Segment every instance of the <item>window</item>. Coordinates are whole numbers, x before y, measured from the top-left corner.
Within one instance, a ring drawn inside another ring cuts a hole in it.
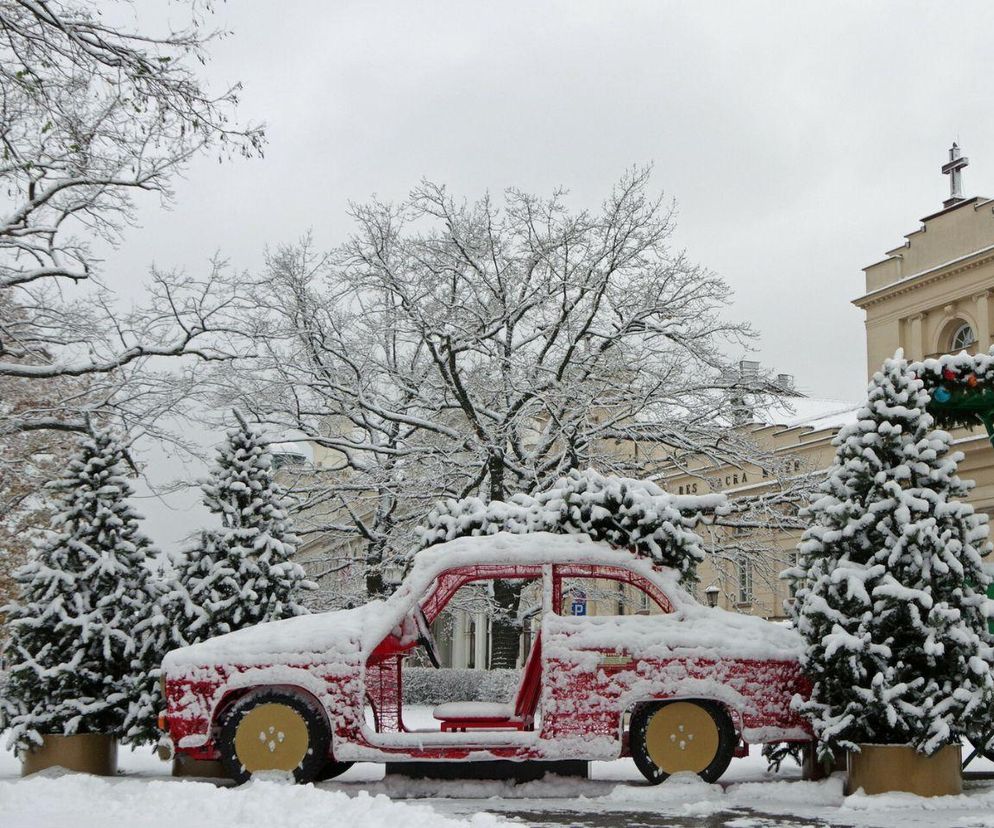
[[[740,557],[737,563],[738,589],[738,602],[741,604],[747,604],[753,602],[753,570],[752,561],[744,557]]]
[[[271,462],[274,470],[278,470],[292,467],[301,468],[308,465],[308,458],[304,453],[286,450],[278,452],[271,453]]]
[[[956,353],[965,349],[976,343],[976,336],[970,324],[964,323],[954,330],[951,340],[950,351]]]
[[[666,595],[655,585],[628,569],[606,565],[574,564],[558,564],[554,567],[553,586],[553,607],[556,614],[579,616],[606,616],[648,614],[655,612],[671,612],[672,608]]]

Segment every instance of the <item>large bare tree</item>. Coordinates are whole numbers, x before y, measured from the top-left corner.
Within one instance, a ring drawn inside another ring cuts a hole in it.
[[[0,0],[0,261],[0,545],[0,583],[23,554],[30,528],[45,522],[41,483],[59,466],[70,433],[88,431],[88,420],[114,417],[134,439],[148,432],[166,433],[157,424],[196,388],[195,362],[233,355],[222,319],[234,297],[221,262],[200,276],[154,271],[143,299],[127,306],[101,280],[99,250],[116,242],[135,217],[139,193],[169,201],[171,179],[196,154],[214,149],[221,155],[258,153],[263,132],[231,122],[238,88],[212,93],[201,84],[195,71],[206,57],[205,48],[216,35],[204,28],[201,4],[190,1],[188,26],[161,34],[127,30],[108,21],[130,10],[129,2],[111,2],[100,8],[72,0]]]
[[[603,472],[640,477],[655,466],[690,457],[717,465],[756,462],[758,449],[733,427],[747,397],[760,403],[765,380],[743,378],[725,355],[751,338],[749,326],[722,317],[730,292],[723,280],[670,247],[673,210],[649,192],[649,170],[637,169],[624,176],[597,211],[570,210],[564,192],[545,199],[509,189],[500,204],[489,196],[470,204],[454,200],[442,186],[425,182],[402,204],[354,204],[355,233],[338,250],[322,256],[308,240],[273,251],[263,274],[244,290],[255,309],[244,318],[245,331],[257,341],[257,358],[223,366],[218,376],[227,398],[278,429],[295,429],[326,450],[322,466],[304,473],[295,487],[303,511],[329,573],[362,559],[367,593],[382,592],[385,560],[415,547],[412,529],[440,498],[478,494],[491,501],[540,490],[570,470],[593,466]],[[499,585],[496,603],[512,611],[517,590]],[[510,660],[496,635],[495,664]]]
[[[202,358],[219,355],[211,334],[231,297],[217,268],[199,279],[169,272],[154,272],[147,300],[125,309],[100,282],[99,245],[116,242],[135,215],[135,195],[144,192],[169,200],[171,179],[191,157],[214,146],[220,154],[257,152],[261,147],[262,131],[233,125],[229,120],[237,98],[237,87],[214,94],[203,88],[192,68],[199,64],[214,33],[204,30],[197,3],[192,3],[189,27],[159,35],[112,26],[105,18],[129,4],[117,2],[100,14],[92,5],[63,0],[1,0],[0,5],[0,183],[5,194],[0,219],[0,378],[38,386],[43,405],[0,410],[0,434],[54,429],[85,431],[84,413],[100,412],[110,405],[148,422],[147,414],[165,404],[148,396],[166,384],[125,391],[140,369],[157,356],[191,355]],[[91,381],[68,384],[69,394],[52,393],[52,383],[68,376]]]

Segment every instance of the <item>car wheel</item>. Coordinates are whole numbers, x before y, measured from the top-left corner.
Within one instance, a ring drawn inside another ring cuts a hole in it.
[[[348,770],[353,766],[354,762],[341,762],[330,758],[315,778],[318,782],[331,780],[339,776]]]
[[[737,743],[737,736],[730,717],[720,704],[704,700],[679,700],[646,703],[636,708],[632,715],[630,730],[631,753],[637,767],[650,783],[658,784],[673,774],[683,772],[694,772],[707,782],[715,782],[728,767]]]
[[[218,741],[222,762],[230,776],[239,784],[260,773],[279,772],[291,774],[295,782],[305,783],[313,781],[324,768],[327,761],[330,736],[323,717],[315,707],[294,693],[280,690],[262,690],[238,699],[225,716]]]

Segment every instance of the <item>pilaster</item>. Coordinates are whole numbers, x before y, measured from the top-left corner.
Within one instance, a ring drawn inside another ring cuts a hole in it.
[[[978,351],[986,351],[991,347],[990,314],[990,309],[989,305],[991,292],[985,290],[974,297],[976,304],[976,316],[978,328],[976,332],[978,344]]]
[[[906,351],[905,357],[909,359],[922,359],[925,355],[923,340],[923,328],[924,314],[920,313],[909,318],[909,340]]]

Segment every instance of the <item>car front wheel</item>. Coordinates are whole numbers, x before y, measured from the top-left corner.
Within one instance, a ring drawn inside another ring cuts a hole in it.
[[[313,705],[294,693],[281,690],[262,690],[251,693],[237,701],[225,716],[218,741],[222,762],[230,776],[238,783],[245,782],[255,774],[280,772],[291,775],[296,782],[305,783],[313,781],[326,768],[330,736],[323,716]]]
[[[737,738],[732,721],[722,706],[706,700],[678,700],[653,702],[640,705],[632,714],[630,729],[631,752],[636,765],[650,783],[658,784],[674,773],[694,772],[707,782],[715,782],[728,767],[735,750]]]

